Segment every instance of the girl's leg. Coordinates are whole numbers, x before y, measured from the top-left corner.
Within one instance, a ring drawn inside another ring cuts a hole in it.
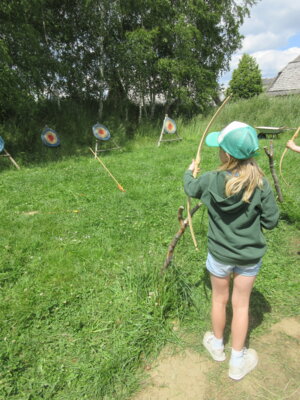
[[[226,306],[228,302],[229,296],[229,290],[230,276],[222,278],[215,276],[211,274],[212,294],[212,302],[211,317],[214,336],[218,339],[223,338],[223,334],[225,326],[226,320]]]
[[[249,315],[249,307],[250,297],[253,286],[256,276],[247,276],[239,275],[235,274],[233,282],[232,303],[233,316],[232,321],[231,327],[232,341],[232,348],[237,351],[242,350],[244,346],[248,329]]]

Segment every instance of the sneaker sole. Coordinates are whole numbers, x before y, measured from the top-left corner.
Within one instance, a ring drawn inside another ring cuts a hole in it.
[[[257,364],[258,364],[258,360],[256,360],[255,364],[252,365],[248,371],[243,374],[237,375],[230,374],[230,371],[229,374],[228,374],[231,379],[236,380],[241,380],[243,378],[249,373],[256,368]]]

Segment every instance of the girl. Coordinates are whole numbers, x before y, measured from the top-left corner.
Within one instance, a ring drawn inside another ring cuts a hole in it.
[[[203,344],[215,361],[225,361],[223,337],[226,320],[226,306],[229,299],[229,287],[231,274],[233,274],[233,289],[231,298],[233,315],[231,326],[232,346],[231,356],[229,364],[229,377],[236,380],[242,379],[245,375],[255,368],[258,362],[257,353],[252,349],[244,348],[248,327],[248,313],[250,296],[256,276],[262,264],[262,258],[266,250],[266,242],[261,229],[272,229],[277,225],[279,213],[272,190],[262,171],[252,158],[259,147],[255,129],[248,125],[235,120],[219,132],[210,133],[206,139],[206,144],[210,146],[219,147],[219,155],[222,164],[218,170],[206,173],[198,178],[193,178],[193,173],[195,166],[194,160],[184,175],[184,189],[188,196],[198,198],[208,207],[209,222],[208,239],[208,254],[206,266],[210,274],[212,289],[212,300],[211,319],[213,332],[208,332],[204,335]]]

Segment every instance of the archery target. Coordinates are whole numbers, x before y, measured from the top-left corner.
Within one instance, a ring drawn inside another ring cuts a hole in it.
[[[96,138],[96,139],[106,141],[110,139],[110,133],[108,129],[105,126],[98,123],[92,127],[92,129],[93,133]]]
[[[48,147],[56,147],[60,145],[60,141],[58,136],[56,132],[52,129],[48,128],[45,128],[42,133],[41,135],[42,143]]]
[[[2,137],[0,137],[0,153],[3,151],[4,147],[4,139],[3,141]]]
[[[165,132],[171,134],[175,133],[176,131],[176,125],[175,121],[170,118],[166,117],[168,118],[165,118],[164,127]]]

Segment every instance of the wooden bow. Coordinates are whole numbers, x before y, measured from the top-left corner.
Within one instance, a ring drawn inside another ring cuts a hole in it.
[[[285,179],[284,179],[282,171],[282,164],[284,157],[287,152],[288,148],[285,148],[285,149],[282,154],[280,161],[279,166],[280,175],[285,183],[285,184],[289,186],[289,185]],[[300,127],[298,127],[298,128],[290,140],[294,141],[297,137],[299,133],[300,129]]]
[[[198,148],[195,160],[195,167],[193,173],[193,177],[196,178],[198,171],[199,173],[198,168],[200,164],[201,160],[201,150],[203,146],[204,140],[211,126],[219,114],[231,97],[232,96],[228,96],[217,110],[209,122],[201,138]],[[191,208],[191,199],[192,198],[188,197],[187,202],[187,208],[188,220],[191,234],[194,245],[196,250],[198,251],[198,245],[196,240],[192,223]]]

